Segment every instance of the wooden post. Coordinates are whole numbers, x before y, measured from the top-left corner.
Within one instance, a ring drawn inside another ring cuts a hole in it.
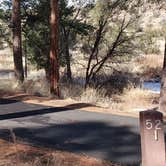
[[[164,137],[163,120],[163,114],[155,110],[148,110],[150,111],[146,111],[140,112],[140,124],[141,140],[142,158],[142,166],[166,166],[166,162],[165,143]]]

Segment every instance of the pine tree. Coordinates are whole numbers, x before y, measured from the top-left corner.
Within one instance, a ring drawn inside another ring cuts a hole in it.
[[[50,91],[51,95],[54,95],[58,97],[60,96],[59,89],[59,69],[58,52],[59,54],[58,47],[58,0],[51,0],[50,3],[51,10],[50,23],[51,32],[50,39],[51,37],[50,52]]]
[[[12,24],[13,40],[13,54],[15,74],[17,80],[21,83],[24,81],[24,73],[23,69],[22,54],[22,49],[21,32],[21,22],[20,5],[20,0],[12,0]]]

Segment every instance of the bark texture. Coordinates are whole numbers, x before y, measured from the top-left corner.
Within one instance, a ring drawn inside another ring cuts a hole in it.
[[[51,95],[57,96],[58,97],[60,96],[59,89],[59,63],[58,56],[59,52],[58,45],[58,0],[50,0],[51,11],[50,22],[51,33],[50,38],[51,36],[50,54],[50,91]]]
[[[20,0],[12,0],[12,8],[13,6],[12,13],[12,24],[13,40],[13,53],[14,65],[15,75],[16,79],[20,81],[22,83],[24,80],[24,72],[23,68],[22,51],[22,47],[21,30],[21,22],[20,5]]]
[[[162,77],[161,84],[160,99],[160,111],[164,113],[165,115],[166,113],[166,36],[165,38],[165,44],[164,59],[163,66]]]

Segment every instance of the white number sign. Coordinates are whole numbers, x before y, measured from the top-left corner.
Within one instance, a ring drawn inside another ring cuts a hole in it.
[[[161,130],[162,123],[161,120],[156,120],[155,123],[156,121],[155,129],[157,130]]]
[[[153,124],[151,120],[149,119],[147,119],[145,123],[146,127],[146,129],[150,130],[151,129],[153,128]]]
[[[146,129],[149,130],[150,130],[154,127],[155,130],[161,130],[162,123],[161,120],[155,120],[155,121],[154,125],[151,119],[147,119],[145,122]]]
[[[158,130],[159,130],[163,129],[161,128],[162,124],[162,121],[160,120],[155,120],[154,124],[153,121],[151,119],[147,119],[145,122],[146,129],[149,130],[154,129],[154,137],[155,141],[158,141]]]

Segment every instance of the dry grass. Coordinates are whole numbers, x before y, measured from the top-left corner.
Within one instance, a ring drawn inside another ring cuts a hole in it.
[[[145,67],[156,68],[162,66],[163,60],[163,56],[162,55],[154,54],[151,54],[147,55],[141,56],[136,59],[136,62],[140,65]]]
[[[14,143],[10,143],[2,140],[0,140],[0,166],[118,166],[118,165],[110,163],[110,162],[98,160],[97,159],[82,155],[77,155],[72,153],[60,151],[54,151],[49,149],[33,147],[31,146]]]
[[[0,91],[1,97],[3,94],[3,96],[7,95],[11,94],[10,95],[21,92],[25,92],[32,95],[41,96],[48,96],[49,94],[49,87],[47,81],[45,79],[33,80],[26,80],[23,85],[21,85],[16,81],[14,79],[6,80],[8,79],[3,80],[5,79],[0,79]]]
[[[117,94],[110,97],[106,96],[107,92],[107,90],[106,89],[102,89],[98,90],[93,88],[87,88],[86,91],[84,89],[82,85],[74,83],[76,84],[63,84],[61,94],[64,100],[65,99],[70,100],[75,103],[78,102],[84,103],[88,103],[113,110],[119,110],[123,111],[136,109],[143,108],[150,108],[156,106],[158,103],[159,98],[159,94],[152,93],[151,91],[146,90],[139,88],[131,88],[127,89],[127,87],[122,94]],[[34,81],[29,81],[25,82],[23,88],[21,89],[18,84],[12,81],[4,82],[5,81],[0,82],[0,91],[1,91],[0,95],[4,97],[7,96],[12,95],[18,92],[22,92],[22,89],[26,89],[27,94],[31,95],[42,96],[48,96],[49,94],[49,88],[48,83],[44,80],[38,80]]]
[[[81,86],[77,85],[71,85],[69,86],[64,88],[63,95],[65,94],[65,98],[71,98],[75,100],[76,101],[86,103],[90,103],[94,105],[106,108],[112,110],[128,111],[132,112],[134,110],[140,111],[139,110],[152,108],[158,106],[159,98],[159,94],[156,94],[148,90],[147,90],[140,88],[126,88],[123,93],[119,94],[113,95],[110,97],[106,96],[107,92],[107,90],[106,89],[102,89],[98,90],[93,88],[87,88],[85,92]]]
[[[136,65],[138,69],[137,70],[143,78],[144,80],[148,80],[158,78],[160,78],[163,64],[163,55],[152,54],[150,55],[145,55],[137,58],[134,63],[135,63],[135,67]]]
[[[91,103],[95,105],[108,108],[109,107],[111,102],[112,102],[112,99],[111,98],[106,96],[106,89],[101,89],[87,88],[81,95],[79,99],[79,101],[89,103]]]
[[[61,86],[61,95],[63,99],[71,99],[76,101],[74,102],[82,102],[91,103],[98,106],[109,108],[115,110],[123,110],[135,108],[140,107],[145,107],[154,106],[153,102],[159,97],[150,92],[136,88],[138,89],[131,88],[133,89],[126,89],[124,93],[108,97],[106,94],[110,91],[115,88],[110,86],[114,84],[118,86],[118,89],[121,85],[116,83],[109,82],[110,85],[104,89],[97,90],[93,88],[89,88],[85,91],[83,87],[83,80],[79,79],[78,79],[81,74],[83,70],[76,70],[78,66],[75,66],[73,73],[80,71],[81,73],[77,73],[77,78],[72,85],[62,81]],[[25,92],[32,95],[43,96],[49,96],[49,87],[47,82],[44,78],[44,71],[39,71],[35,72],[30,70],[29,80],[25,81],[22,87],[15,81],[11,80],[0,80],[0,86],[1,96],[7,94],[13,94],[17,92]],[[161,73],[161,68],[163,61],[163,56],[159,55],[153,55],[147,55],[139,57],[132,61],[128,64],[121,64],[119,69],[126,72],[131,72],[131,78],[133,74],[139,73],[143,80],[148,80],[152,78],[159,78]],[[6,54],[4,55],[1,54],[0,60],[0,64],[4,69],[11,68],[13,64],[12,58],[6,50]]]
[[[13,69],[14,67],[13,63],[13,59],[11,55],[12,53],[10,48],[7,48],[3,50],[0,50],[0,69]]]
[[[158,106],[159,98],[159,94],[152,93],[151,91],[138,88],[133,88],[131,89],[126,89],[122,95],[115,95],[113,98],[114,102],[111,105],[112,109],[124,110],[124,111],[128,110],[129,111],[137,110],[138,111],[143,109],[147,109],[152,108]]]
[[[47,81],[45,80],[47,79],[39,79],[35,80],[29,80],[25,81],[23,86],[26,93],[33,95],[42,96],[49,96],[49,86]]]
[[[64,99],[70,99],[74,100],[78,102],[89,103],[94,105],[108,108],[109,107],[112,100],[111,98],[106,96],[107,89],[97,89],[89,87],[85,90],[82,84],[80,83],[78,83],[74,82],[76,83],[66,84],[63,83],[62,86],[61,94]]]
[[[70,84],[66,83],[62,83],[61,86],[61,96],[65,99],[70,98],[74,99],[78,99],[81,95],[83,93],[84,89],[82,85],[78,83],[68,83]]]
[[[0,80],[0,96],[3,97],[7,96],[12,95],[18,92],[22,92],[24,90],[22,88],[17,81],[13,80]]]

